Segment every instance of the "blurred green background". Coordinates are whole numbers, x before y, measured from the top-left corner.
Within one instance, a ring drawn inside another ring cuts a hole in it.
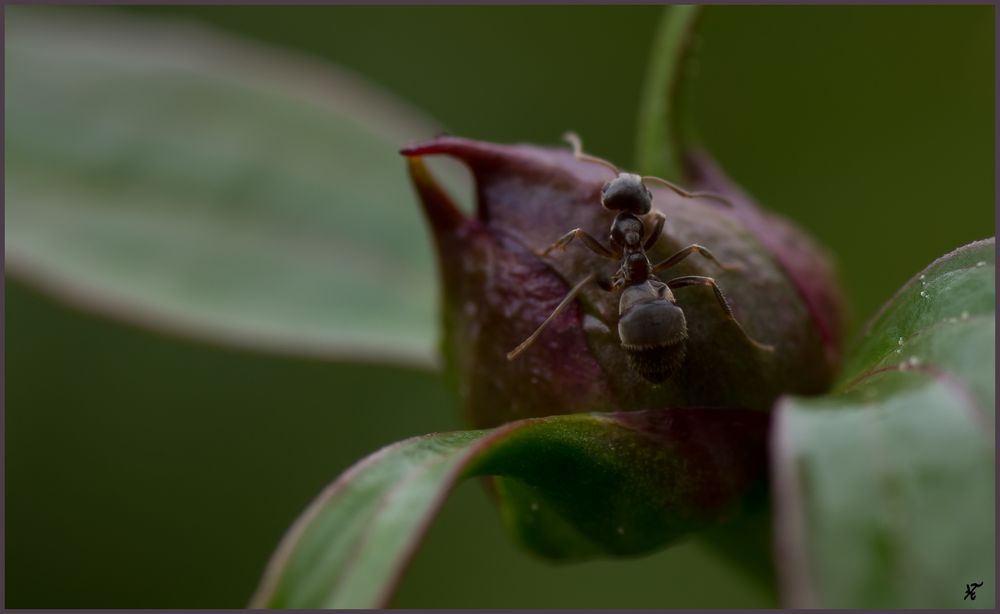
[[[420,371],[267,356],[153,333],[67,307],[20,281],[6,280],[6,583],[8,607],[242,607],[284,529],[327,482],[364,454],[405,436],[462,427],[454,404],[439,378]],[[710,7],[705,11],[691,100],[701,136],[729,173],[764,205],[796,221],[831,249],[838,259],[857,327],[908,278],[939,254],[994,233],[994,7]],[[351,69],[433,116],[454,133],[492,141],[555,143],[566,128],[582,134],[587,150],[625,166],[632,162],[636,108],[650,42],[660,14],[658,7],[179,7],[97,9],[188,18],[267,43],[304,51]],[[503,535],[497,514],[476,483],[460,486],[409,569],[394,605],[402,607],[767,607],[775,598],[746,581],[718,556],[691,542],[648,558],[553,567],[522,553]]]

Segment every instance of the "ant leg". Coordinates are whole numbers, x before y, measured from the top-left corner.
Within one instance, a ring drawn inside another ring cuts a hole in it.
[[[602,274],[594,273],[595,283],[602,289],[609,292],[614,291],[616,288],[615,278]]]
[[[612,292],[620,289],[625,286],[625,281],[620,269],[613,275],[609,277],[607,276],[599,276],[596,281],[599,286],[606,291]]]
[[[577,228],[567,233],[554,243],[540,252],[535,252],[539,256],[545,256],[554,249],[565,249],[570,242],[575,238],[579,238],[583,241],[585,246],[595,253],[606,258],[616,260],[618,259],[612,251],[603,245],[596,239],[581,229]]]
[[[654,273],[664,270],[675,265],[693,253],[698,253],[724,270],[729,271],[737,271],[743,268],[738,265],[730,265],[724,264],[717,260],[711,252],[706,248],[697,244],[693,244],[679,251],[667,259],[653,266],[651,270]]]
[[[532,344],[549,323],[553,320],[570,305],[586,284],[594,280],[598,276],[594,273],[591,273],[582,279],[574,286],[553,311],[539,326],[534,332],[513,350],[507,354],[508,360],[512,361]]]
[[[617,176],[620,172],[617,167],[605,160],[583,153],[582,148],[582,143],[579,136],[574,132],[570,131],[563,134],[563,139],[571,145],[573,154],[577,160],[593,162],[601,165],[613,171]]]
[[[657,210],[653,210],[653,215],[655,216],[656,220],[653,228],[646,240],[643,247],[644,251],[649,251],[661,236],[666,217],[663,213]]]
[[[657,182],[673,191],[679,195],[686,198],[705,198],[715,200],[732,208],[735,208],[732,202],[724,196],[710,192],[690,192],[673,183],[661,178],[653,176],[643,176],[641,180]]]
[[[758,348],[765,351],[774,351],[774,346],[761,343],[751,338],[736,319],[729,304],[715,280],[709,277],[697,276],[683,276],[671,280],[667,282],[667,286],[671,289],[697,285],[707,286],[711,286],[715,294],[717,301],[727,316],[737,327],[745,338]]]

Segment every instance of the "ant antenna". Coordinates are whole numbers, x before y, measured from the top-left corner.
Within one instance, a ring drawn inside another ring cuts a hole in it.
[[[620,174],[619,169],[611,163],[605,160],[583,153],[582,148],[582,143],[580,138],[575,132],[569,131],[562,135],[562,138],[571,145],[574,157],[578,160],[590,162],[602,165],[614,172],[616,176]]]
[[[703,198],[715,200],[724,204],[732,208],[736,208],[732,202],[724,196],[710,192],[690,192],[664,179],[653,176],[643,176],[640,178],[644,181],[650,181],[663,185],[681,196],[687,198]]]
[[[671,182],[655,176],[641,176],[642,180],[661,184],[681,196],[687,198],[704,198],[714,200],[732,208],[736,208],[734,204],[724,196],[710,192],[690,192]],[[583,153],[581,139],[575,132],[567,131],[561,137],[571,145],[574,159],[595,163],[606,167],[617,175],[621,174],[620,170],[613,164],[605,160]]]

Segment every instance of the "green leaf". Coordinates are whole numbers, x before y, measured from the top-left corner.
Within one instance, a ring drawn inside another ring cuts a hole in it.
[[[490,430],[428,435],[393,444],[358,463],[318,497],[287,534],[267,569],[251,606],[276,608],[369,607],[385,606],[405,566],[444,499],[459,477],[499,475],[498,487],[518,495],[505,501],[504,516],[527,546],[556,560],[593,555],[633,555],[648,552],[693,531],[739,517],[746,497],[765,472],[765,439],[769,416],[766,412],[722,409],[685,409],[605,414],[581,414],[524,420]]]
[[[684,75],[684,70],[701,7],[689,5],[673,5],[664,8],[663,15],[655,36],[641,96],[637,127],[636,146],[636,163],[640,172],[679,180],[684,178],[682,159],[683,154],[680,130],[680,90]]]
[[[995,242],[991,239],[967,245],[936,261],[905,285],[876,317],[851,358],[838,392],[823,398],[785,400],[777,409],[772,458],[780,574],[787,607],[905,608],[992,608],[995,603]],[[965,598],[966,583],[983,582],[975,601]]]
[[[436,133],[434,124],[381,91],[336,67],[230,38],[193,24],[96,13],[44,11],[13,7],[6,21],[6,248],[8,271],[67,300],[138,323],[231,344],[301,354],[433,364],[437,334],[435,271],[430,245],[397,151],[401,144]]]

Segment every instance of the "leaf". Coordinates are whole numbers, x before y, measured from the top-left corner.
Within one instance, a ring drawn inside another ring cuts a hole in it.
[[[444,498],[460,477],[500,475],[499,487],[516,491],[520,496],[506,504],[523,506],[518,534],[527,544],[553,558],[576,558],[589,555],[633,555],[648,552],[689,532],[733,518],[741,512],[744,496],[764,473],[767,413],[743,410],[687,409],[605,414],[583,414],[523,420],[491,430],[428,435],[399,442],[372,455],[351,468],[315,500],[287,534],[268,567],[251,607],[292,608],[385,606],[404,568]],[[538,532],[523,518],[534,515],[546,528]]]
[[[412,193],[397,157],[398,144],[437,132],[432,122],[370,85],[333,66],[248,43],[184,22],[153,22],[133,17],[38,11],[14,7],[7,15],[6,247],[8,271],[67,300],[144,325],[232,344],[302,354],[434,364],[436,335],[434,262]]]
[[[853,354],[837,393],[820,399],[787,398],[776,411],[772,458],[780,575],[787,607],[920,608],[994,607],[995,599],[995,242],[991,239],[967,245],[937,260],[905,285],[876,317]],[[966,584],[983,581],[975,602],[965,598]]]
[[[664,8],[662,17],[656,32],[642,93],[637,125],[636,148],[636,164],[641,173],[681,180],[685,178],[682,156],[684,152],[681,139],[680,126],[681,118],[679,109],[681,84],[694,33],[702,7],[689,5],[672,5]]]

